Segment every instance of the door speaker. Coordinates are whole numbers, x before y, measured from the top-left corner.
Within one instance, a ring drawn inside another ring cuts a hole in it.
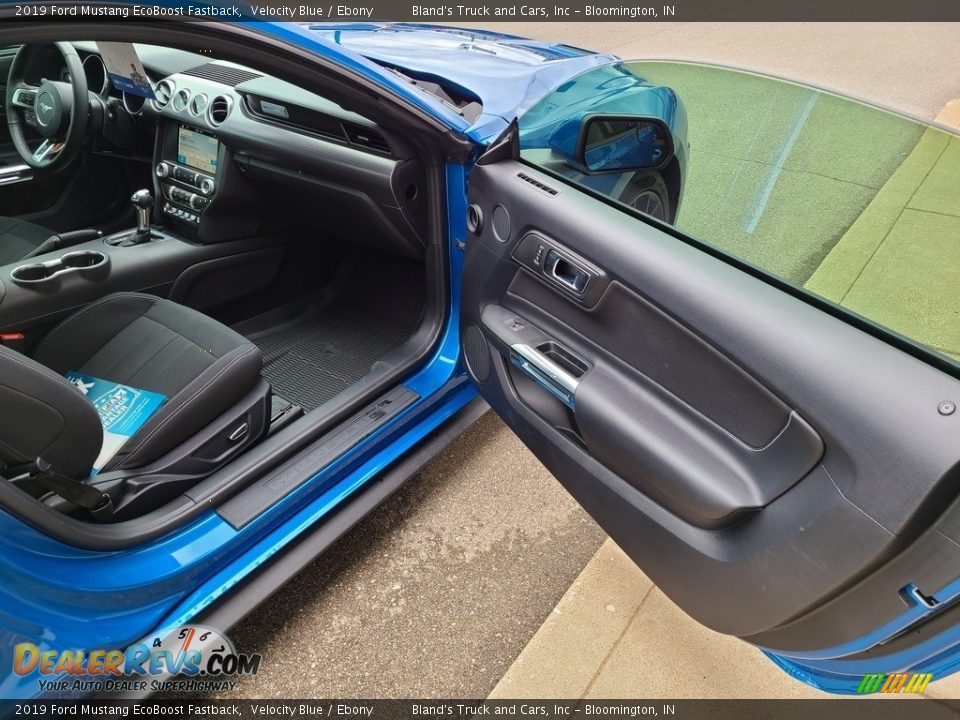
[[[493,215],[492,226],[495,238],[501,243],[505,243],[510,239],[511,229],[511,219],[507,210],[503,206],[498,204],[494,209]]]
[[[471,324],[465,330],[462,339],[464,356],[468,371],[475,380],[482,383],[486,381],[490,372],[490,352],[486,341],[480,329],[475,325]]]

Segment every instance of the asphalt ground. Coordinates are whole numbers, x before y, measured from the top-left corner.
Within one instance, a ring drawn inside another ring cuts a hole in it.
[[[222,698],[387,697],[483,697],[494,686],[605,538],[602,532],[493,413],[488,413],[389,500],[231,632],[238,649],[264,655],[259,676],[245,680]]]
[[[399,492],[230,633],[241,650],[264,655],[259,677],[242,680],[229,697],[483,697],[492,689],[600,545],[605,536],[500,421],[487,414]],[[950,99],[960,96],[960,26],[953,24],[746,24],[498,23],[487,27],[634,57],[679,57],[730,63],[815,82],[927,117],[933,117]]]

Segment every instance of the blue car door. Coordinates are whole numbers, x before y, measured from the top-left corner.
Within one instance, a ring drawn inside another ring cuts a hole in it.
[[[543,99],[487,151],[471,174],[461,325],[465,364],[484,398],[581,504],[673,602],[701,624],[753,644],[795,677],[835,693],[914,692],[954,670],[960,659],[960,361],[960,200],[960,137],[951,131],[793,82],[694,63],[640,62],[591,69]],[[655,104],[637,88],[659,88]],[[620,103],[617,88],[635,99]]]

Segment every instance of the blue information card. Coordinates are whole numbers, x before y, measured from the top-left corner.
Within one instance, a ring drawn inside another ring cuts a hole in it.
[[[123,92],[151,99],[155,98],[152,84],[137,53],[135,46],[131,43],[115,42],[98,42],[97,46],[103,63],[108,73],[114,88]]]
[[[104,437],[101,451],[94,464],[94,474],[99,471],[146,422],[167,399],[163,394],[133,387],[83,374],[75,371],[70,371],[64,376],[91,402],[98,413],[104,430]]]

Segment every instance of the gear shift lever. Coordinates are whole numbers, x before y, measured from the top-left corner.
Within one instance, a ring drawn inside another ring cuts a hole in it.
[[[132,193],[131,200],[136,213],[137,227],[133,232],[126,231],[110,236],[103,241],[107,244],[116,247],[126,247],[146,243],[159,236],[151,232],[150,223],[150,216],[154,201],[151,192],[145,188]]]
[[[137,227],[133,239],[137,242],[144,242],[150,239],[150,212],[153,205],[153,198],[148,189],[142,189],[135,192],[131,197],[131,201],[134,205],[137,219]]]

